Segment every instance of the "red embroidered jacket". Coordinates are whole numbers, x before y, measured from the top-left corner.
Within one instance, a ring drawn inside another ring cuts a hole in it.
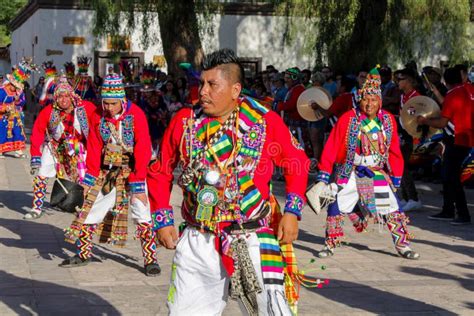
[[[309,160],[288,129],[281,118],[274,111],[269,111],[252,99],[246,97],[242,102],[239,116],[240,120],[248,129],[242,138],[243,146],[249,146],[249,151],[256,150],[256,156],[250,159],[255,164],[251,172],[247,173],[243,170],[243,176],[252,179],[238,188],[244,195],[239,202],[243,213],[248,185],[255,186],[260,200],[268,200],[270,192],[270,184],[275,164],[283,168],[286,182],[287,202],[285,206],[285,212],[293,213],[300,218],[305,199],[304,195],[306,190],[309,165]],[[193,110],[187,108],[179,111],[172,120],[165,133],[162,141],[159,160],[150,166],[147,181],[154,225],[156,229],[174,224],[172,208],[170,204],[170,199],[173,182],[173,171],[180,160],[180,151],[183,155],[184,165],[189,164],[188,150],[186,146],[187,141],[182,141],[184,130]],[[195,198],[195,193],[190,193],[183,188],[184,200],[182,210],[183,218],[192,225],[197,225],[194,217],[196,204],[186,202]],[[239,165],[237,169],[242,168],[241,162],[248,161],[241,149],[236,159]],[[260,112],[258,120],[248,120],[245,112]],[[216,119],[207,117],[201,123],[195,122],[195,129],[203,128],[206,123]],[[244,222],[253,220],[250,215],[250,219],[244,217]],[[254,205],[260,202],[252,200]],[[241,172],[237,172],[240,180]],[[252,133],[252,137],[246,137]]]
[[[100,173],[103,157],[103,151],[107,134],[104,128],[106,121],[111,122],[115,125],[116,129],[119,130],[119,124],[122,124],[122,142],[133,147],[134,167],[128,179],[128,183],[130,187],[131,193],[144,193],[147,168],[151,158],[151,143],[147,120],[143,111],[136,105],[128,101],[125,111],[118,119],[107,118],[102,116],[95,116],[91,123],[90,134],[87,145],[87,161],[86,159],[87,171],[83,183],[92,186]]]
[[[45,141],[46,131],[48,128],[48,133],[52,133],[50,124],[54,118],[52,117],[53,111],[53,105],[51,104],[40,111],[40,112],[34,123],[30,140],[31,144],[30,149],[31,162],[32,166],[41,164],[41,147]],[[82,133],[80,141],[85,143],[88,137],[90,124],[93,117],[98,115],[97,108],[95,105],[87,101],[83,101],[75,108],[83,108],[84,111],[79,111],[76,109],[78,121]],[[74,117],[74,112],[72,112],[70,116]]]
[[[335,164],[340,165],[337,169],[335,182],[339,184],[346,184],[354,167],[354,153],[360,154],[360,149],[358,143],[358,136],[360,132],[361,124],[356,110],[354,109],[342,115],[331,132],[327,142],[324,147],[321,159],[318,165],[319,172],[317,177],[318,181],[322,181],[328,184],[331,173],[332,175]],[[381,110],[378,116],[383,126],[386,137],[386,141],[388,149],[388,160],[386,163],[386,170],[391,177],[393,183],[397,188],[400,183],[404,165],[403,157],[401,153],[399,140],[397,130],[397,125],[394,116],[385,110]]]

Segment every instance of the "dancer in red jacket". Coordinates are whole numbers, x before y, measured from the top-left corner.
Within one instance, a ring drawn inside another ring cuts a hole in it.
[[[34,124],[30,141],[31,141],[30,153],[31,157],[31,174],[36,175],[33,181],[33,208],[25,215],[25,219],[37,219],[43,214],[42,209],[46,192],[48,178],[57,176],[75,182],[83,179],[86,171],[86,141],[89,134],[90,119],[97,114],[95,105],[80,98],[69,84],[66,77],[62,77],[56,85],[52,99],[52,104],[47,105],[39,114]]]
[[[156,247],[153,234],[145,184],[147,169],[151,156],[151,144],[146,117],[142,110],[126,98],[122,78],[115,74],[110,74],[105,78],[101,91],[103,111],[103,115],[92,122],[87,147],[87,172],[82,182],[86,190],[86,200],[83,207],[72,224],[66,231],[66,241],[77,244],[77,255],[67,259],[60,265],[64,267],[80,266],[89,263],[91,254],[92,242],[92,235],[95,230],[101,237],[100,241],[109,242],[119,246],[124,246],[126,242],[129,204],[133,218],[137,224],[136,237],[140,238],[145,262],[145,274],[150,275],[156,275],[160,273],[160,268],[156,261]]]
[[[318,180],[329,184],[330,176],[335,173],[335,183],[342,189],[337,193],[336,201],[329,205],[326,230],[326,245],[318,256],[325,257],[333,255],[335,247],[339,245],[344,235],[342,226],[343,220],[343,214],[347,214],[358,232],[364,231],[367,226],[367,217],[374,217],[377,222],[386,224],[392,235],[396,250],[403,257],[409,259],[417,259],[420,255],[409,248],[409,235],[407,229],[408,218],[401,212],[395,190],[399,186],[403,170],[403,160],[400,150],[395,119],[391,114],[381,109],[380,76],[375,68],[370,72],[366,82],[360,92],[361,97],[360,108],[345,113],[337,122],[329,137],[323,152],[319,166]],[[362,211],[353,211],[358,201]],[[334,165],[338,166],[334,173]]]
[[[173,118],[164,135],[159,159],[149,167],[148,182],[152,214],[159,242],[169,249],[177,248],[172,267],[172,278],[168,299],[168,306],[171,314],[190,315],[218,315],[222,313],[229,295],[228,287],[230,281],[230,296],[241,299],[248,314],[268,314],[291,315],[285,294],[282,256],[279,243],[291,243],[296,239],[304,201],[309,163],[308,159],[280,117],[251,98],[241,97],[243,70],[234,53],[226,48],[206,56],[201,75],[200,108],[182,109]],[[287,196],[284,212],[280,223],[271,223],[270,198],[270,183],[275,164],[282,167],[285,175]],[[170,201],[174,168],[182,162],[183,170],[178,182],[183,190],[182,214],[186,227],[178,244],[174,221],[174,214]]]

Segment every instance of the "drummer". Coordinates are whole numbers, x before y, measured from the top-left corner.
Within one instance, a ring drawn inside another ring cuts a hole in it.
[[[288,91],[285,97],[284,101],[279,103],[277,108],[277,112],[281,114],[285,122],[290,129],[293,135],[295,135],[300,144],[304,144],[303,137],[303,130],[306,126],[306,122],[299,114],[297,110],[297,101],[300,95],[304,92],[305,88],[303,84],[301,84],[301,72],[297,67],[287,69],[284,73],[284,78]]]
[[[409,160],[413,150],[413,138],[402,127],[400,130],[401,146],[404,162],[404,171],[401,186],[401,199],[400,203],[403,211],[407,211],[419,209],[423,206],[418,197],[418,193],[413,178],[409,169]],[[421,95],[417,90],[417,75],[414,69],[406,68],[398,72],[397,78],[398,86],[402,93],[400,107],[400,111],[401,111],[405,103],[413,97]]]
[[[315,111],[319,111],[323,116],[318,121],[308,122],[308,128],[310,141],[313,155],[310,160],[311,160],[311,171],[315,168],[320,157],[322,151],[323,145],[324,132],[327,120],[323,112],[327,112],[315,102],[311,106]],[[320,89],[324,89],[323,86],[326,81],[325,75],[321,72],[316,72],[311,76],[312,86],[310,87],[319,87]],[[329,91],[326,90],[328,94],[329,96]]]
[[[346,112],[351,110],[354,106],[353,100],[351,92],[355,85],[355,81],[347,76],[343,76],[341,79],[340,85],[337,92],[338,94],[328,111],[329,117],[329,121],[332,128],[339,118]]]
[[[451,120],[454,125],[454,144],[447,143],[443,156],[443,204],[442,211],[435,215],[429,216],[430,219],[435,220],[451,221],[451,225],[465,225],[471,222],[470,214],[468,209],[464,190],[460,178],[462,170],[462,163],[469,153],[474,144],[474,127],[471,118],[474,117],[474,89],[472,85],[463,85],[460,72],[454,68],[448,68],[444,74],[444,79],[449,90],[444,100],[440,118],[427,118],[420,116],[416,119],[419,125],[426,125],[437,128],[445,128]],[[456,208],[457,214],[456,218],[454,218]]]

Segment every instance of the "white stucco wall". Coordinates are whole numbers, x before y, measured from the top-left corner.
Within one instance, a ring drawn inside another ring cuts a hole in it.
[[[95,51],[108,51],[107,47],[106,38],[101,38],[97,43],[92,33],[93,18],[94,16],[93,11],[85,10],[64,10],[38,9],[31,17],[12,33],[12,43],[10,49],[11,60],[12,64],[18,63],[24,55],[28,57],[33,56],[35,63],[40,64],[44,61],[49,60],[53,60],[58,69],[62,69],[65,62],[70,61],[77,62],[77,57],[83,55],[93,58]],[[145,51],[141,44],[140,38],[142,31],[139,26],[131,35],[132,48],[131,52],[143,52],[144,56],[145,62],[151,62],[154,55],[163,55],[161,42],[155,40]],[[79,45],[67,45],[63,44],[63,37],[85,37],[85,44]],[[154,32],[155,38],[159,31],[158,21],[156,17],[154,24],[147,32]],[[46,56],[47,49],[63,51],[62,55],[56,55]],[[94,61],[93,59],[89,69],[89,74],[92,75],[94,68]],[[35,83],[39,77],[39,74],[35,74],[32,78]],[[37,44],[32,45],[36,35],[38,39]]]
[[[39,64],[47,60],[53,60],[58,69],[62,69],[64,63],[71,60],[76,62],[77,56],[84,55],[94,58],[94,51],[107,51],[106,39],[101,39],[96,44],[92,31],[94,12],[87,10],[63,10],[39,9],[17,29],[12,34],[12,42],[10,50],[12,64],[16,64],[24,56],[33,56],[35,62]],[[305,37],[301,33],[291,44],[283,43],[283,34],[285,30],[285,17],[272,16],[214,15],[210,22],[212,33],[208,29],[201,32],[202,43],[205,53],[221,48],[227,47],[235,50],[240,57],[257,58],[262,58],[262,68],[271,63],[278,69],[283,70],[289,67],[312,68],[314,64],[314,58],[303,49]],[[154,39],[146,50],[141,44],[142,29],[139,27],[131,34],[132,52],[144,52],[145,63],[151,62],[154,55],[163,55],[159,32],[158,17],[156,13],[152,24],[147,31]],[[445,59],[443,47],[434,47],[430,57],[421,62],[421,66],[428,65],[438,65],[440,59]],[[82,45],[64,45],[62,41],[65,36],[82,36],[87,41]],[[45,56],[47,49],[63,51],[62,55]],[[94,68],[93,60],[88,72],[92,75]],[[39,37],[37,44],[32,45],[35,36]],[[35,74],[32,78],[35,82],[40,74]],[[311,30],[309,25],[306,31]],[[305,23],[302,18],[301,25]]]
[[[4,75],[10,71],[11,67],[10,63],[5,60],[0,59],[0,75]]]
[[[300,37],[291,43],[283,44],[283,38],[285,23],[285,17],[273,16],[256,16],[226,15],[224,16],[214,16],[213,20],[214,30],[213,35],[203,34],[203,44],[205,51],[211,51],[215,49],[227,47],[233,49],[239,57],[262,58],[262,68],[264,69],[266,65],[272,64],[278,69],[283,70],[290,67],[297,66],[302,69],[314,66],[314,57],[304,53],[302,49],[304,38]]]

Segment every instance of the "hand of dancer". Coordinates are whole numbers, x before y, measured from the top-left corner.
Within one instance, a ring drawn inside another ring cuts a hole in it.
[[[90,186],[87,185],[83,183],[80,183],[80,184],[83,188],[84,189],[83,192],[84,199],[86,199],[88,193],[90,189]]]
[[[157,230],[156,235],[157,233],[157,238],[160,244],[166,248],[169,249],[175,249],[177,244],[178,239],[178,235],[176,230],[174,226],[166,226]]]
[[[280,223],[279,223],[277,239],[282,243],[288,244],[291,243],[297,239],[298,233],[298,220],[297,216],[294,215],[289,213],[285,213],[281,219]]]

